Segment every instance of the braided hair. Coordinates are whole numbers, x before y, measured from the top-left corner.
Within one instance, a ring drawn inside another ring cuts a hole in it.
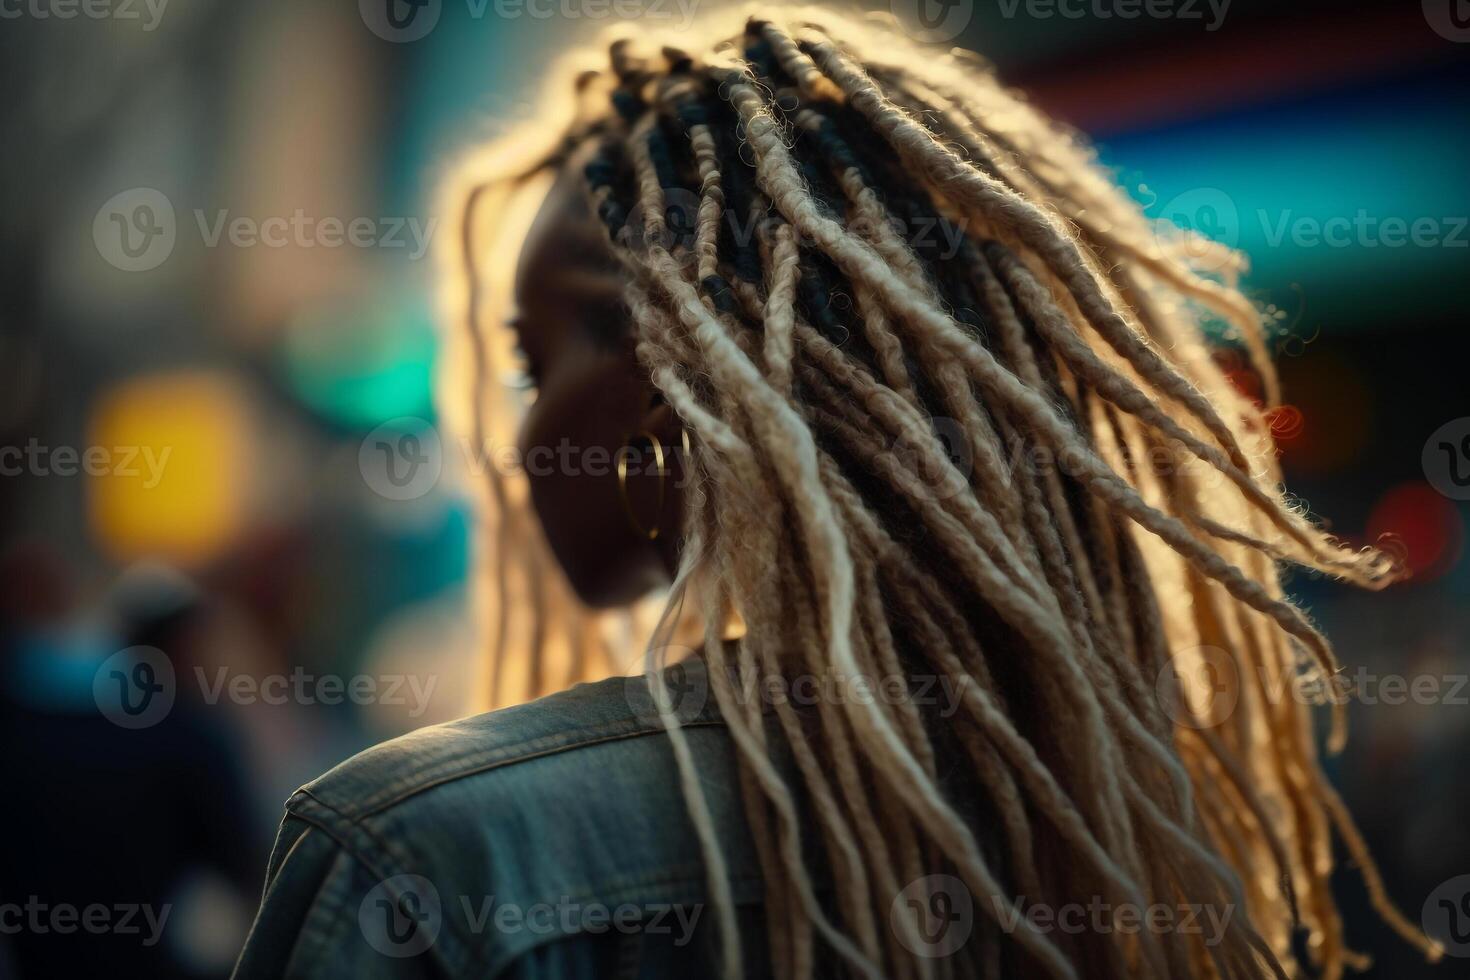
[[[1236,285],[1242,262],[1230,251],[1161,234],[1095,164],[1086,145],[1007,90],[974,55],[914,49],[888,29],[791,9],[752,15],[703,46],[622,37],[568,63],[569,84],[533,125],[472,155],[445,186],[460,227],[445,298],[467,356],[449,359],[472,396],[460,415],[478,445],[510,414],[495,400],[496,339],[481,327],[506,262],[494,258],[552,179],[578,160],[589,201],[625,274],[628,322],[639,363],[684,424],[694,448],[680,571],[657,623],[619,632],[569,605],[515,481],[489,473],[486,536],[498,696],[503,698],[508,649],[522,649],[527,694],[578,678],[617,666],[616,644],[638,634],[656,649],[683,612],[701,622],[710,689],[730,729],[765,883],[769,950],[741,949],[726,868],[700,782],[669,698],[656,697],[704,853],[727,978],[761,955],[780,977],[811,977],[821,956],[852,976],[907,978],[1043,973],[1152,977],[1249,977],[1300,973],[1302,955],[1326,978],[1363,961],[1348,948],[1329,887],[1334,835],[1347,847],[1385,921],[1432,957],[1439,951],[1392,907],[1362,840],[1320,767],[1309,705],[1279,692],[1304,671],[1336,671],[1329,643],[1282,591],[1277,568],[1286,562],[1377,589],[1400,574],[1386,555],[1337,543],[1283,495],[1268,421],[1279,392],[1261,316]],[[1074,902],[1088,895],[1114,909],[1204,904],[1226,912],[1218,942],[1187,930],[1043,930],[1025,910]],[[985,941],[927,956],[924,909],[952,881],[972,897]],[[1265,399],[1249,398],[1226,379],[1200,328],[1209,319],[1247,354]],[[801,677],[849,694],[805,704],[760,693]],[[1202,665],[1231,711],[1216,717],[1191,696]],[[948,712],[917,693],[937,679],[958,701]],[[879,684],[897,679],[900,697],[875,696]],[[1338,704],[1330,744],[1346,737]]]

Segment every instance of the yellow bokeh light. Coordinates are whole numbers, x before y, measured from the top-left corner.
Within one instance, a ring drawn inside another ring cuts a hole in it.
[[[230,379],[203,371],[144,376],[111,388],[98,399],[89,426],[89,448],[104,452],[111,465],[88,476],[89,514],[93,531],[103,550],[122,561],[151,556],[196,566],[217,554],[237,537],[243,524],[252,445],[250,420],[241,389]]]

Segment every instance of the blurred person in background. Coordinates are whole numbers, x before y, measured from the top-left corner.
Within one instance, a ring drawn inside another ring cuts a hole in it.
[[[188,675],[210,636],[208,603],[185,577],[161,567],[136,567],[119,580],[103,609],[80,615],[69,568],[49,549],[36,545],[14,549],[2,562],[6,585],[0,736],[10,748],[0,763],[9,820],[26,829],[26,840],[4,848],[0,869],[8,956],[21,976],[219,977],[222,951],[239,938],[230,928],[254,894],[261,843],[254,828],[241,748],[224,719],[192,701],[193,684],[174,685],[173,676]],[[150,704],[112,682],[143,670],[171,709],[149,718]],[[106,806],[80,808],[73,803],[80,786],[100,796]],[[135,730],[118,713],[139,708]],[[97,713],[99,703],[118,709]]]
[[[1383,919],[1432,960],[1442,951],[1396,911],[1344,806],[1320,769],[1309,704],[1270,692],[1305,668],[1332,677],[1337,664],[1325,639],[1281,591],[1281,561],[1377,589],[1402,572],[1385,554],[1347,547],[1310,523],[1282,497],[1268,414],[1281,403],[1260,314],[1237,288],[1238,257],[1185,240],[1161,240],[1079,143],[960,52],[940,57],[828,12],[780,13],[668,42],[621,39],[551,77],[546,106],[525,128],[467,161],[445,193],[454,216],[447,386],[471,393],[449,409],[476,452],[491,452],[516,421],[518,471],[484,470],[494,685],[540,692],[629,664],[618,647],[637,634],[651,669],[395,739],[351,760],[292,796],[237,976],[975,976],[1256,977],[1358,966],[1329,885],[1335,840],[1350,852]],[[1260,400],[1234,387],[1203,340],[1205,317],[1230,323]],[[1118,928],[1049,929],[1027,912],[1096,901]],[[1201,928],[1122,928],[1112,914],[1211,909]],[[514,356],[535,399],[501,390]],[[638,604],[666,588],[651,627]],[[387,447],[411,468],[417,442]]]

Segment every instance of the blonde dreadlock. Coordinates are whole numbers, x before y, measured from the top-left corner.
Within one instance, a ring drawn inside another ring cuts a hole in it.
[[[1439,954],[1390,904],[1361,839],[1319,767],[1309,711],[1294,697],[1271,696],[1303,670],[1335,671],[1329,644],[1281,592],[1276,563],[1286,561],[1378,588],[1397,574],[1381,553],[1343,549],[1283,498],[1266,418],[1278,391],[1259,314],[1235,286],[1242,262],[1230,252],[1161,236],[1094,164],[1083,144],[1004,89],[973,55],[918,50],[822,11],[753,15],[706,47],[615,40],[600,60],[569,67],[574,98],[466,162],[445,190],[462,221],[449,301],[469,356],[457,360],[475,397],[462,416],[477,448],[509,414],[494,403],[497,342],[479,327],[503,262],[487,231],[510,243],[551,178],[589,143],[597,147],[585,173],[589,197],[624,267],[637,357],[692,435],[694,475],[681,568],[651,648],[687,603],[704,625],[709,682],[736,746],[745,803],[766,879],[771,964],[779,976],[810,977],[821,949],[853,976],[926,978],[1012,971],[1154,977],[1297,975],[1298,927],[1314,970],[1330,979],[1363,960],[1347,948],[1328,884],[1335,827],[1388,923],[1431,956]],[[503,699],[505,650],[526,648],[528,694],[613,668],[618,640],[587,614],[549,616],[569,602],[530,519],[523,486],[493,468],[487,474],[497,693]],[[1087,894],[1117,906],[1204,904],[1235,911],[1217,946],[1181,932],[1053,934],[999,910],[1074,901]],[[919,955],[918,923],[888,911],[908,884],[939,873],[958,879],[1008,942],[978,943],[940,959]],[[677,718],[656,684],[722,928],[725,976],[743,971],[724,859]],[[954,718],[940,719],[913,698],[824,698],[809,711],[757,695],[765,682],[802,676],[871,693],[872,678],[944,678],[961,700]],[[1156,682],[1208,650],[1221,661],[1229,715],[1199,718],[1190,699],[1161,705]],[[1199,330],[1205,316],[1228,323],[1258,372],[1267,405],[1256,405],[1226,382]],[[808,805],[819,836],[802,837],[798,799]],[[565,629],[560,678],[551,676],[556,628]],[[836,901],[819,901],[818,867],[829,873]],[[788,783],[775,756],[788,756],[800,783]]]

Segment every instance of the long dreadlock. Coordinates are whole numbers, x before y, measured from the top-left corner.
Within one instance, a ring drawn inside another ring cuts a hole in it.
[[[1318,764],[1310,711],[1280,690],[1302,672],[1336,670],[1328,642],[1283,595],[1276,566],[1283,560],[1376,588],[1398,574],[1382,553],[1344,549],[1283,497],[1267,418],[1279,391],[1259,313],[1236,287],[1242,261],[1226,250],[1161,236],[1096,166],[1084,144],[1003,88],[973,55],[919,51],[823,11],[753,15],[705,48],[620,39],[567,69],[574,82],[558,113],[468,159],[445,191],[462,218],[449,302],[469,355],[456,361],[475,395],[462,418],[478,447],[507,415],[495,401],[496,340],[480,328],[503,246],[570,158],[593,154],[583,173],[590,201],[627,273],[626,297],[639,361],[682,420],[695,448],[681,569],[649,646],[656,648],[687,605],[703,625],[709,682],[737,749],[744,802],[765,875],[771,963],[779,976],[810,977],[820,952],[856,976],[922,978],[1021,971],[1076,978],[1085,962],[1117,977],[1286,976],[1310,967],[1329,979],[1364,960],[1347,948],[1329,887],[1334,828],[1363,873],[1371,899],[1390,925],[1433,957],[1440,952],[1393,909],[1361,839]],[[493,469],[487,476],[497,697],[504,697],[506,650],[528,648],[526,691],[552,688],[553,630],[566,629],[561,681],[609,670],[618,641],[588,615],[548,615],[566,596],[528,514],[524,488]],[[1050,932],[1004,912],[1073,901],[1093,895],[1110,907],[1195,904],[1234,911],[1217,944],[1183,931]],[[941,959],[923,955],[922,920],[889,913],[898,895],[955,879],[976,899],[989,938]],[[724,975],[739,976],[743,960],[725,868],[691,756],[668,698],[656,687],[722,926]],[[875,678],[942,679],[961,703],[948,719],[914,696],[824,698],[808,709],[759,696],[763,684],[802,678],[869,695]],[[1227,382],[1200,331],[1207,317],[1225,323],[1259,375],[1264,406]],[[1190,677],[1203,658],[1230,712],[1205,718],[1193,698],[1160,699],[1160,679]],[[801,806],[809,806],[818,836],[802,836]],[[1344,738],[1340,708],[1330,744]]]

